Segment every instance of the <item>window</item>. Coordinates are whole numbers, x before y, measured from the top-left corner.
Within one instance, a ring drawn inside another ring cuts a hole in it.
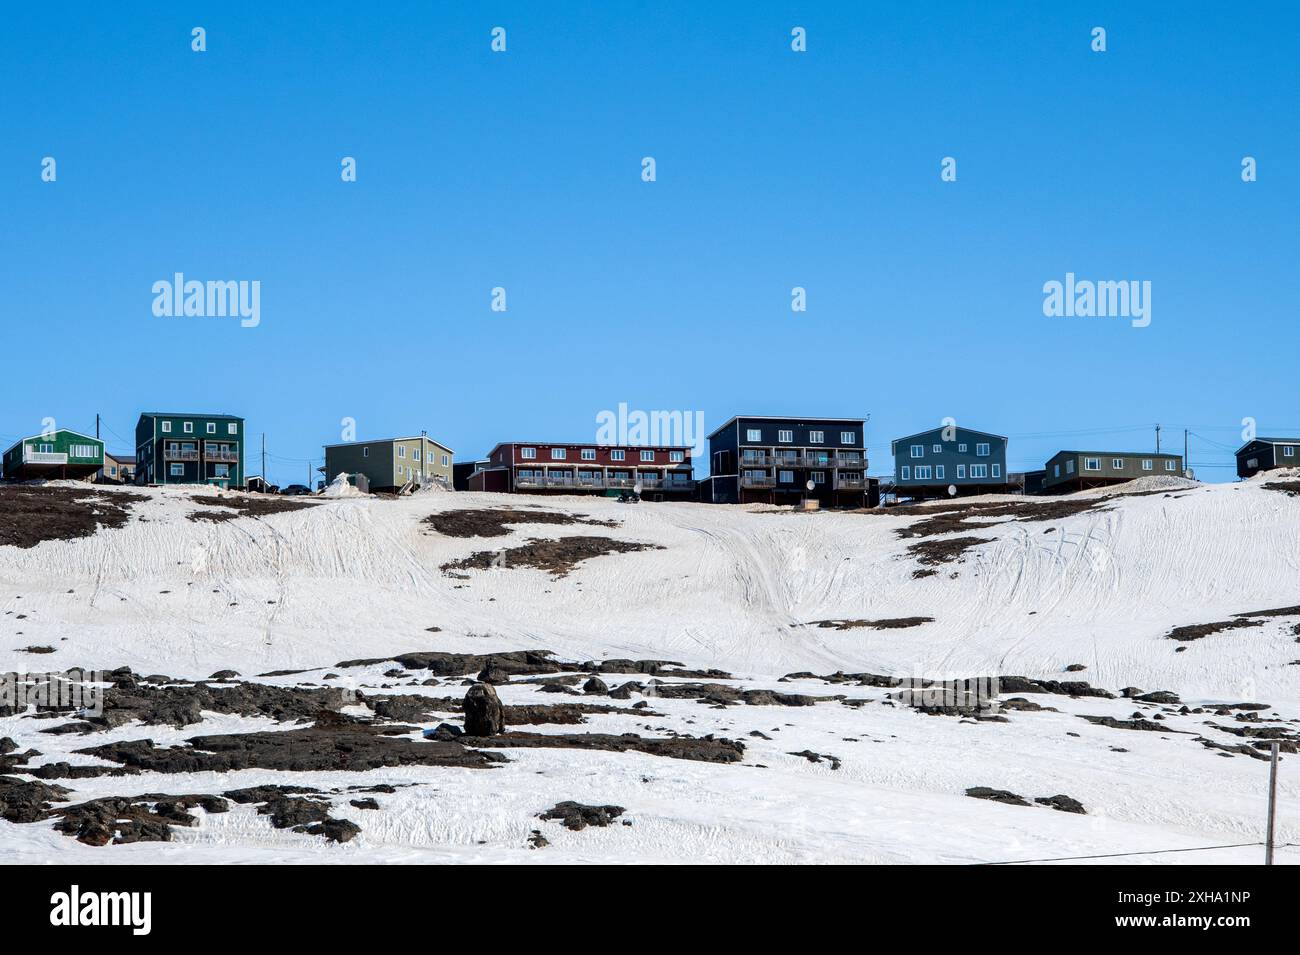
[[[449,456],[444,453],[441,457],[441,463],[443,467],[449,466]]]
[[[670,463],[684,463],[684,451],[670,451]]]
[[[824,431],[809,431],[809,444],[820,444],[824,443]]]
[[[1123,470],[1125,466],[1124,458],[1112,458],[1112,470]]]
[[[208,422],[206,425],[206,432],[209,434],[216,434],[216,422]]]
[[[778,441],[787,443],[793,441],[793,434],[792,430],[778,430]]]
[[[1093,457],[1084,459],[1083,468],[1087,471],[1100,471],[1100,462],[1098,458]]]
[[[597,457],[595,449],[581,449],[580,456],[581,460],[586,461],[595,461]]]
[[[983,464],[972,464],[970,467],[970,475],[972,479],[983,479],[987,477],[987,472],[988,466]]]
[[[406,456],[406,447],[398,445],[398,457],[404,459]]]
[[[551,460],[566,460],[567,454],[567,450],[564,448],[551,448]]]
[[[995,463],[991,465],[991,476],[994,478],[999,478],[1001,475],[1001,468],[1000,464]]]
[[[163,421],[161,424],[161,431],[164,433],[170,433],[172,430],[172,421]]]
[[[1075,462],[1072,458],[1066,461],[1066,468],[1067,474],[1071,474],[1075,472]]]
[[[990,452],[990,447],[989,443],[976,443],[976,455],[982,457],[989,456]]]
[[[841,444],[848,445],[854,444],[856,440],[856,433],[851,431],[844,431],[846,432],[841,432],[840,439]]]
[[[640,453],[640,462],[654,462],[654,450],[642,450]]]
[[[38,452],[43,453],[53,453],[54,449],[54,443],[43,443],[38,445]]]
[[[626,457],[626,453],[625,450],[617,449],[611,451],[611,461],[625,461]]]
[[[746,434],[746,441],[757,442],[761,441],[761,429],[747,429]]]
[[[536,448],[532,447],[524,447],[520,449],[520,455],[522,459],[530,460],[536,458]]]
[[[910,456],[914,459],[923,458],[924,454],[924,449],[923,445],[912,445],[910,449]]]
[[[1054,477],[1060,477],[1060,464],[1056,464],[1054,467]]]
[[[778,470],[778,483],[789,484],[794,483],[794,472],[789,470]]]
[[[927,480],[931,479],[931,467],[927,465],[923,466],[919,465],[915,467],[915,478],[918,480]]]
[[[936,454],[942,453],[942,444],[933,444],[932,447],[932,452]]]
[[[1283,457],[1294,457],[1295,448],[1294,446],[1283,446]]]
[[[910,480],[910,466],[904,465],[901,468],[901,480]]]
[[[1170,459],[1165,461],[1165,469],[1169,472],[1173,472],[1177,470],[1177,461],[1173,459]]]
[[[945,476],[944,470],[945,470],[943,465],[935,466],[935,478],[938,480],[943,480]]]
[[[227,426],[227,431],[228,435],[236,435],[238,432],[238,424],[234,422],[230,422]]]
[[[956,475],[958,479],[966,479],[966,465],[962,464],[957,464]]]
[[[418,449],[414,449],[412,452],[412,456],[413,460],[417,461],[421,461],[421,456],[422,452]]]
[[[822,484],[826,483],[825,475],[825,471],[812,471],[809,478],[816,484]]]
[[[169,475],[175,477],[184,475],[184,464],[172,463],[169,467]]]
[[[188,434],[193,432],[193,422],[187,421],[183,423],[183,432]]]
[[[92,445],[78,444],[70,445],[70,457],[93,459],[98,457],[96,446]]]
[[[968,447],[967,443],[959,443],[958,446],[958,453],[967,453]]]
[[[229,464],[216,464],[214,467],[214,476],[220,478],[229,478]]]
[[[1153,463],[1152,459],[1143,459],[1141,466],[1143,471],[1149,471],[1153,470]]]
[[[363,458],[369,456],[370,447],[362,447],[362,454]]]
[[[110,467],[108,470],[110,476],[116,476],[117,472],[117,467]]]

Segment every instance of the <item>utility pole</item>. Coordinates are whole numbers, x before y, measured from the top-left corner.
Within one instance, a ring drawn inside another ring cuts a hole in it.
[[[98,412],[96,415],[96,439],[99,440],[101,436],[100,433],[100,415]]]
[[[1184,453],[1183,457],[1184,473],[1183,477],[1186,477],[1190,471],[1190,465],[1188,455],[1188,429],[1184,428]]]
[[[264,489],[270,482],[266,470],[266,451],[265,432],[262,432],[261,439],[261,473]]]
[[[1277,776],[1277,770],[1279,758],[1279,742],[1275,739],[1271,744],[1271,757],[1269,791],[1265,865],[1272,865],[1274,861],[1274,840]]]
[[[1160,435],[1161,429],[1161,425],[1157,423],[1155,427],[1156,449],[1156,453],[1159,454],[1161,450]]]

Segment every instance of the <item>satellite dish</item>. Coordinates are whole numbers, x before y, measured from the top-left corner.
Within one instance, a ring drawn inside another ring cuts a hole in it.
[[[639,495],[642,493],[643,487],[642,481],[638,480],[634,486],[634,492]]]
[[[815,489],[815,482],[810,479],[806,483],[807,490],[811,492]]]
[[[947,489],[948,494],[951,496],[955,496],[957,493],[957,489],[955,485],[950,484]]]

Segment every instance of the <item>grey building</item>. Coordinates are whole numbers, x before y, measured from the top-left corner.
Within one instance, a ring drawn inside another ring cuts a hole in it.
[[[436,483],[451,489],[453,481],[452,461],[453,450],[423,434],[419,436],[335,444],[324,446],[325,466],[325,481],[332,481],[340,473],[365,475],[370,492],[393,492],[409,484],[417,486]]]
[[[956,426],[936,428],[894,440],[891,444],[894,461],[895,496],[901,498],[949,497],[951,487],[960,495],[987,493],[1007,493],[1010,487],[1006,464],[1008,438],[1003,436]]]
[[[1059,452],[1048,460],[1043,485],[1043,493],[1060,493],[1117,484],[1143,477],[1159,475],[1183,477],[1183,460],[1181,455],[1149,452],[1066,451]]]
[[[1300,438],[1276,438],[1258,437],[1244,445],[1235,452],[1238,476],[1244,478],[1252,476],[1258,472],[1280,468],[1300,467]]]

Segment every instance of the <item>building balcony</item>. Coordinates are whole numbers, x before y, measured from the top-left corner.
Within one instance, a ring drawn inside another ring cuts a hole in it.
[[[36,451],[24,445],[22,459],[24,464],[41,465],[66,465],[68,461],[68,454],[61,452],[46,452]]]
[[[849,478],[836,475],[833,486],[835,490],[864,490],[868,487],[866,479],[861,477],[853,478]]]
[[[237,450],[233,449],[224,449],[209,447],[204,448],[204,457],[206,461],[216,463],[239,463],[239,454]]]
[[[197,462],[199,459],[199,453],[197,449],[191,449],[171,448],[165,447],[163,451],[163,457],[165,461],[188,461]]]
[[[694,480],[666,479],[655,476],[643,476],[640,481],[643,490],[674,490],[689,491],[695,488]]]
[[[770,488],[775,487],[776,483],[775,478],[770,475],[741,475],[740,480],[740,486],[743,488]]]

